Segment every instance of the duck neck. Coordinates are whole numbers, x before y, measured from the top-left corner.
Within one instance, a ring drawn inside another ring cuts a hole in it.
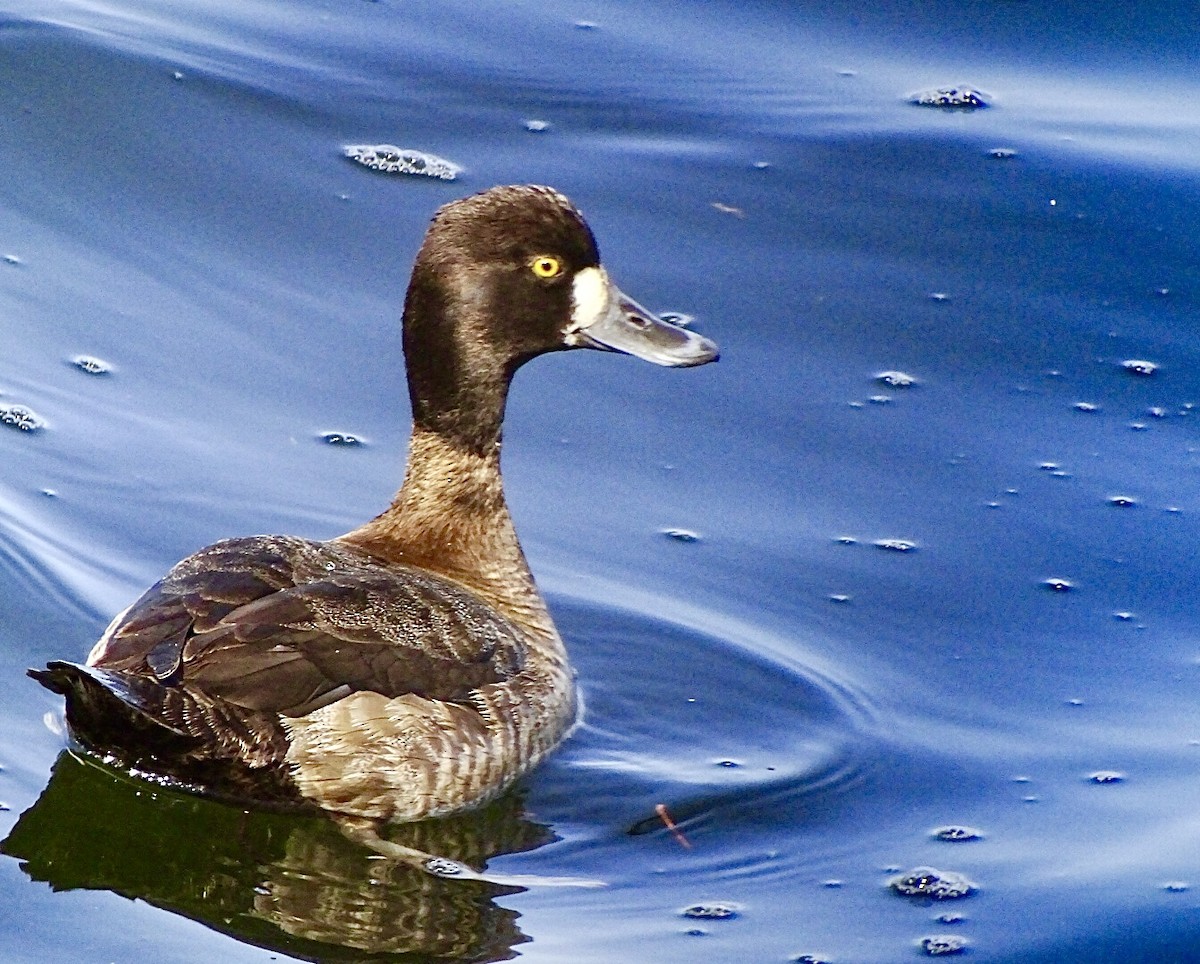
[[[389,508],[374,519],[340,538],[382,559],[439,573],[468,587],[517,624],[543,638],[558,638],[526,562],[504,497],[500,466],[499,418],[489,445],[480,445],[478,435],[467,445],[461,438],[431,429],[427,420],[415,420],[404,481]]]

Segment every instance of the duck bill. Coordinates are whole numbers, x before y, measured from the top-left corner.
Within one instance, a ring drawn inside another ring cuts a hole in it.
[[[626,353],[663,366],[686,367],[701,365],[717,360],[719,353],[715,343],[700,335],[664,321],[625,295],[610,281],[602,268],[594,267],[579,271],[574,280],[572,321],[564,340],[567,345]]]

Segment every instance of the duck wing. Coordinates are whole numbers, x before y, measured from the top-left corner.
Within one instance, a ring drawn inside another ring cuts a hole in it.
[[[510,678],[524,666],[525,642],[513,625],[462,586],[422,570],[386,564],[350,546],[285,537],[258,536],[220,542],[180,562],[110,627],[88,660],[92,667],[142,678],[169,688],[180,687],[257,712],[302,716],[354,692],[366,690],[391,698],[410,693],[435,700],[466,702],[474,689]]]

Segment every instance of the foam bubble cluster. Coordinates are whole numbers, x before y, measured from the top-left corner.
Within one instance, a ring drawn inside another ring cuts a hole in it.
[[[360,437],[344,432],[326,432],[319,435],[320,440],[327,444],[335,446],[352,447],[362,445],[363,441]]]
[[[947,934],[928,936],[921,939],[920,946],[927,956],[945,956],[956,955],[964,953],[968,945],[966,940],[962,936]]]
[[[736,918],[740,907],[736,904],[720,902],[722,903],[710,903],[691,905],[680,912],[683,917],[704,920],[726,920]]]
[[[873,545],[880,549],[894,552],[905,553],[914,551],[917,547],[917,543],[911,540],[894,538],[876,540]]]
[[[348,145],[343,149],[346,157],[373,170],[389,173],[425,176],[445,180],[455,180],[461,172],[461,167],[445,159],[414,149],[402,148],[387,144],[374,145]]]
[[[893,878],[887,882],[893,891],[904,896],[930,899],[939,901],[963,898],[971,894],[976,886],[964,876],[956,872],[942,871],[927,867],[919,867]]]
[[[962,86],[960,87],[941,87],[917,92],[910,96],[910,103],[920,106],[961,110],[976,110],[989,106],[985,94],[971,87]]]
[[[916,385],[920,382],[916,377],[901,371],[890,370],[877,373],[875,377],[876,381],[894,388],[908,388]]]
[[[935,839],[948,842],[956,842],[975,841],[982,838],[982,832],[972,827],[959,825],[950,825],[937,828],[931,833]]]
[[[93,356],[83,355],[79,355],[71,359],[71,364],[82,372],[92,375],[101,375],[108,374],[111,370],[111,366],[103,360]]]
[[[1122,366],[1128,373],[1144,377],[1148,377],[1154,375],[1157,371],[1159,366],[1155,362],[1139,359],[1130,359],[1122,362]]]
[[[25,432],[35,432],[44,427],[44,422],[30,409],[22,405],[14,404],[0,405],[0,424]]]

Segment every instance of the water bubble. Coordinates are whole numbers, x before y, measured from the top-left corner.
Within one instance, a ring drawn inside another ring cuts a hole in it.
[[[757,170],[765,170],[773,166],[769,161],[762,160],[752,162],[752,167]]]
[[[1171,893],[1179,893],[1187,891],[1189,888],[1189,884],[1184,881],[1168,881],[1163,886],[1164,890]]]
[[[72,358],[69,362],[75,367],[86,374],[95,375],[102,375],[110,373],[111,367],[108,363],[94,356],[83,355],[79,355]]]
[[[970,86],[953,86],[928,89],[910,95],[909,102],[918,106],[968,111],[989,107],[986,95]]]
[[[1084,705],[1084,701],[1079,698],[1070,698],[1065,701],[1067,705],[1074,707],[1081,707]]]
[[[961,954],[967,949],[968,943],[965,938],[957,935],[931,935],[921,939],[920,946],[925,953],[930,956],[947,956]]]
[[[879,394],[881,395],[873,395],[868,397],[868,402],[875,405],[886,405],[891,404],[893,400],[891,396]]]
[[[937,302],[944,302],[949,300],[949,295],[944,292],[934,292],[929,295],[930,300]]]
[[[348,433],[338,432],[326,432],[319,435],[320,440],[325,443],[330,445],[348,447],[359,446],[363,444],[363,440],[356,436]]]
[[[540,119],[527,119],[524,123],[525,129],[530,132],[539,133],[549,130],[552,126],[550,122]]]
[[[1147,429],[1147,425],[1142,422],[1138,422],[1131,422],[1128,426],[1131,430],[1136,431],[1144,431]]]
[[[858,541],[855,537],[847,535],[836,537],[835,542],[842,545],[855,545]]]
[[[1125,778],[1124,774],[1116,771],[1110,771],[1104,770],[1091,773],[1088,778],[1090,782],[1103,785],[1123,782]]]
[[[11,810],[11,805],[5,802],[0,801],[0,812],[5,812]]]
[[[576,29],[583,30],[596,30],[600,26],[596,22],[585,20],[577,20],[573,25]]]
[[[1153,290],[1155,294],[1161,297],[1167,297],[1170,293],[1170,288],[1166,287],[1160,287]]]
[[[971,894],[976,886],[963,875],[957,872],[941,871],[930,867],[922,866],[888,880],[888,886],[895,892],[903,896],[925,898],[933,900],[947,900],[964,898]]]
[[[829,601],[836,603],[843,604],[849,603],[851,601],[852,597],[846,594],[830,594],[828,597]]]
[[[1123,369],[1130,374],[1145,377],[1153,376],[1159,369],[1158,364],[1150,361],[1138,359],[1128,359],[1121,363]]]
[[[3,261],[8,264],[15,266],[23,263],[21,258],[14,254],[5,254],[3,257]]]
[[[994,159],[1012,159],[1018,156],[1018,152],[1014,149],[1006,148],[995,148],[988,151],[989,156]]]
[[[1052,592],[1061,593],[1071,592],[1075,587],[1073,583],[1068,579],[1057,577],[1051,577],[1042,581],[1041,585]]]
[[[373,170],[389,173],[426,176],[444,180],[455,180],[462,171],[461,167],[445,159],[414,149],[402,148],[387,144],[374,145],[348,145],[343,149],[346,157]]]
[[[1114,495],[1107,499],[1108,504],[1115,507],[1128,508],[1136,507],[1139,503],[1137,499],[1131,496],[1121,495]]]
[[[700,535],[693,531],[680,528],[668,528],[661,530],[661,534],[675,541],[686,543],[694,543],[700,541]]]
[[[874,546],[884,550],[903,553],[912,552],[918,548],[918,544],[914,541],[895,538],[877,540],[873,542]]]
[[[974,828],[963,825],[949,825],[937,828],[931,832],[931,836],[940,841],[953,842],[979,841],[983,836],[982,832]]]
[[[35,432],[44,428],[44,422],[32,410],[25,406],[14,404],[0,405],[0,424],[26,432]]]
[[[1032,778],[1026,775],[1018,775],[1011,778],[1012,782],[1020,784],[1027,784],[1032,782]]]
[[[1167,411],[1165,408],[1158,406],[1151,406],[1146,410],[1146,414],[1158,419],[1161,419],[1167,417]]]
[[[955,925],[963,923],[966,919],[964,915],[952,912],[947,912],[939,915],[934,918],[935,922],[945,925]]]
[[[680,912],[681,916],[689,919],[706,920],[727,920],[737,918],[742,905],[724,902],[695,904],[685,908]]]
[[[1127,622],[1131,621],[1135,618],[1135,614],[1129,611],[1117,611],[1113,612],[1113,618],[1119,621]]]
[[[879,382],[894,388],[908,388],[919,384],[919,380],[914,376],[901,371],[888,370],[879,373],[875,375],[875,380]]]
[[[432,875],[445,878],[451,878],[459,876],[464,872],[464,866],[456,861],[447,858],[435,856],[430,858],[424,862],[424,869]]]
[[[725,759],[717,761],[717,765],[724,768],[737,768],[742,765],[738,762],[733,760]]]
[[[828,889],[838,889],[844,886],[843,880],[838,879],[830,879],[823,881],[822,886]]]
[[[1055,472],[1060,470],[1060,464],[1053,462],[1047,461],[1038,464],[1038,469],[1046,472]]]
[[[828,960],[818,955],[804,953],[788,958],[792,964],[829,964]]]
[[[1099,411],[1099,406],[1093,403],[1081,401],[1076,403],[1072,406],[1074,410],[1085,413],[1094,413]]]

